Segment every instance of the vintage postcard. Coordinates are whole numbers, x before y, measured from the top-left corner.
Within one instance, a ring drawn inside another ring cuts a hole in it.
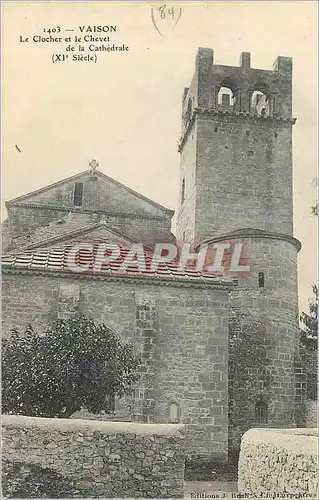
[[[312,1],[102,2],[3,1],[1,39],[2,83],[2,497],[15,498],[317,498],[317,302],[317,226],[318,6]]]

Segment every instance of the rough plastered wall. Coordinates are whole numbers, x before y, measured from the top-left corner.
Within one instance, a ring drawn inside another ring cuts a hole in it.
[[[307,497],[318,498],[318,482],[317,473],[318,461],[317,438],[317,429],[251,429],[243,435],[239,460],[238,483],[239,492],[252,495],[257,498],[264,496],[273,497],[294,498]]]
[[[80,490],[83,498],[89,496],[98,497],[183,497],[184,459],[184,426],[172,424],[147,424],[42,418],[4,415],[2,419],[3,435],[3,454],[2,458],[4,469],[8,462],[12,464],[23,464],[23,471],[33,466],[40,466],[43,470],[48,469],[74,484],[75,491]]]

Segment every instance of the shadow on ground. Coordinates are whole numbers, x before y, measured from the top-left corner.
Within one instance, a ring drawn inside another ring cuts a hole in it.
[[[200,496],[197,494],[204,495],[204,494],[209,495],[215,493],[220,493],[220,497],[225,498],[232,498],[231,493],[238,492],[237,482],[231,482],[209,481],[185,481],[184,492],[184,498],[205,498],[204,496]],[[229,495],[226,494],[229,493]]]

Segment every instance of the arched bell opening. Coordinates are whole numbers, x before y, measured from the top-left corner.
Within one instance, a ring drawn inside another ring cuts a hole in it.
[[[261,116],[269,116],[270,112],[270,110],[268,96],[266,93],[260,90],[254,90],[251,95],[250,103],[250,107],[251,111],[254,115]]]
[[[218,91],[217,98],[218,107],[226,109],[234,106],[235,102],[235,97],[233,91],[230,87],[225,86],[221,86]]]

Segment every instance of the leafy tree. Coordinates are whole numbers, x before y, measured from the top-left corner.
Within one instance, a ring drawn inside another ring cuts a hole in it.
[[[318,311],[318,287],[314,285],[312,286],[313,296],[309,303],[309,313],[302,312],[300,318],[302,325],[300,333],[301,351],[301,356],[304,375],[305,373],[306,389],[306,395],[308,399],[315,400],[317,399],[317,377],[318,361],[317,357],[318,343],[318,317],[317,319]]]
[[[318,320],[317,316],[318,312],[318,287],[314,284],[312,287],[313,296],[309,303],[309,313],[302,312],[300,316],[300,320],[303,326],[301,330],[301,343],[309,350],[317,350],[318,346]]]
[[[20,335],[18,331],[13,331],[9,337],[3,340],[2,357],[2,412],[7,413],[49,417],[67,417],[84,407],[94,414],[102,410],[109,411],[110,398],[116,396],[120,397],[130,392],[132,384],[138,380],[137,368],[140,360],[134,355],[132,343],[124,343],[108,328],[103,324],[96,324],[93,320],[82,315],[76,315],[67,320],[58,320],[51,330],[42,335],[35,332],[31,326],[27,327],[24,335]]]

